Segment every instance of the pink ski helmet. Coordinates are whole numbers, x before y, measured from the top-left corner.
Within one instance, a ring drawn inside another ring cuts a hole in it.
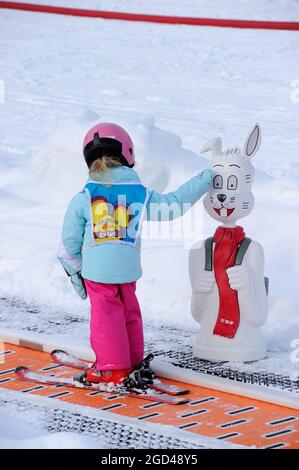
[[[88,167],[98,158],[100,158],[105,152],[113,155],[120,159],[121,162],[124,166],[133,167],[135,159],[133,143],[128,133],[121,127],[112,123],[99,123],[90,129],[85,136],[83,144],[83,154]]]

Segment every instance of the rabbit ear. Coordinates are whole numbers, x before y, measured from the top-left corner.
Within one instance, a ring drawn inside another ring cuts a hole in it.
[[[261,129],[259,123],[256,123],[254,127],[249,134],[244,144],[243,151],[243,155],[247,157],[252,158],[257,152],[260,146],[261,142]]]
[[[217,155],[221,155],[222,151],[222,142],[221,138],[217,137],[212,139],[205,144],[203,146],[201,149],[201,153],[204,153],[208,151],[212,151],[212,154],[213,158],[217,156]]]

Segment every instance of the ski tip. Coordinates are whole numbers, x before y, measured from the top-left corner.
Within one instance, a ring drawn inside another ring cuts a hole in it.
[[[190,393],[189,389],[180,389],[182,390],[177,390],[174,392],[172,393],[176,396],[178,396],[185,395]],[[167,393],[171,394],[170,392]]]
[[[184,405],[189,403],[189,399],[180,399],[173,397],[173,400],[171,400],[167,401],[169,400],[166,401],[165,399],[165,403],[167,403],[171,405]]]
[[[23,366],[19,366],[15,369],[15,373],[18,375],[23,375],[29,371],[28,367]]]
[[[189,389],[185,389],[174,386],[173,387],[173,388],[170,386],[168,393],[181,396],[182,395],[186,395],[190,393],[190,391]]]
[[[189,389],[185,389],[181,391],[180,394],[181,395],[186,395],[190,393],[190,390]]]

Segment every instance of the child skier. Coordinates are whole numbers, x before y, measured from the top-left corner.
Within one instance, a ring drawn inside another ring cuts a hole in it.
[[[90,129],[84,138],[83,149],[84,157],[89,169],[89,178],[83,190],[72,199],[65,215],[62,232],[62,241],[59,251],[58,258],[70,277],[74,287],[81,298],[89,297],[91,306],[90,337],[91,344],[96,356],[96,362],[84,377],[88,382],[120,384],[142,361],[144,353],[143,324],[139,304],[135,293],[136,282],[142,275],[140,260],[140,235],[142,220],[168,220],[183,214],[188,205],[193,205],[206,191],[213,177],[212,170],[205,170],[181,186],[176,192],[161,194],[148,190],[142,185],[136,172],[133,168],[135,159],[133,143],[126,131],[116,124],[102,123]],[[179,210],[173,210],[176,204]]]

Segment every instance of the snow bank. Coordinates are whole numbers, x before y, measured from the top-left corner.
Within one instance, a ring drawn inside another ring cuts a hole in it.
[[[65,432],[49,434],[42,429],[40,429],[28,424],[24,421],[8,414],[4,412],[0,408],[0,449],[76,449],[103,448],[99,443],[88,437],[70,432]]]
[[[30,169],[30,165],[27,163],[16,165],[15,162],[8,159],[6,155],[0,155],[0,197],[2,208],[2,210],[7,209],[7,213],[11,211],[11,205],[16,205],[17,203],[19,207],[25,207],[29,203],[34,204],[38,198],[35,190],[33,178]]]
[[[100,121],[104,121],[105,117],[88,110],[76,119],[69,120],[56,129],[45,144],[39,154],[33,158],[31,166],[38,185],[40,201],[44,203],[56,204],[61,203],[65,204],[85,183],[87,176],[87,168],[82,153],[82,144],[84,136],[88,129]],[[188,176],[193,174],[208,166],[208,161],[189,150],[182,148],[182,141],[180,137],[172,133],[158,128],[155,124],[154,117],[150,115],[136,120],[122,117],[119,113],[115,113],[115,121],[129,132],[134,142],[137,159],[136,167],[143,182],[147,186],[158,191],[164,191],[167,187],[174,188]]]

